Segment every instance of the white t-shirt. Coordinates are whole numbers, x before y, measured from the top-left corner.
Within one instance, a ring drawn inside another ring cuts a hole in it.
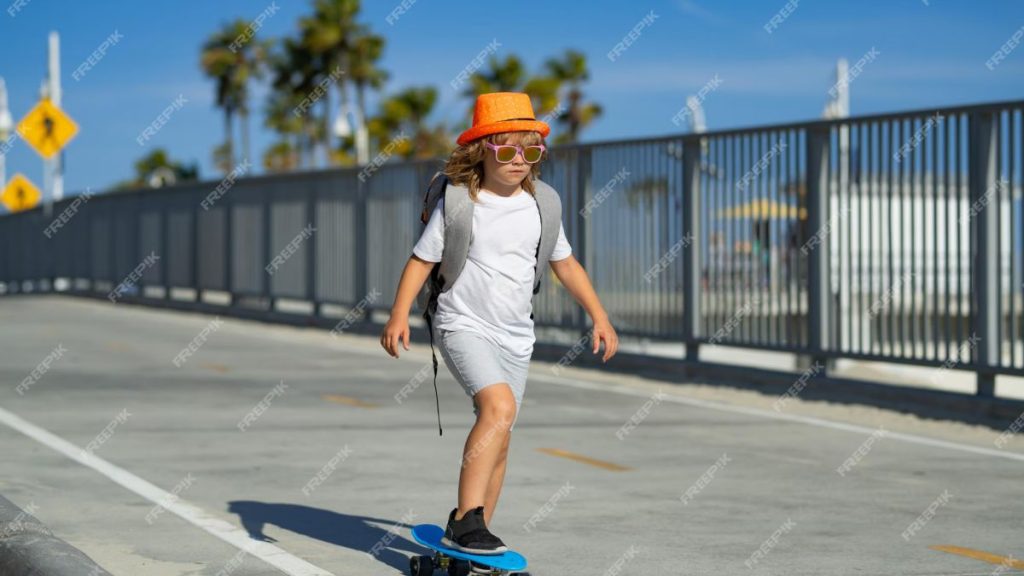
[[[514,195],[505,197],[480,189],[473,211],[472,238],[465,266],[451,288],[439,295],[435,326],[450,330],[472,330],[490,339],[514,356],[527,358],[532,354],[535,337],[531,315],[536,259],[541,232],[541,222],[536,200],[521,187]],[[443,197],[438,203],[412,252],[425,261],[440,262],[443,252]],[[572,251],[561,226],[550,261],[562,260],[570,256]]]

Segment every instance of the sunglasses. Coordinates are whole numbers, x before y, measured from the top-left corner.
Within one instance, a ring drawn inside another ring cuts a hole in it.
[[[495,158],[500,163],[508,163],[514,160],[517,154],[521,153],[524,161],[531,164],[538,162],[547,148],[543,145],[537,145],[522,147],[518,145],[496,145],[485,141],[485,145],[495,151]]]

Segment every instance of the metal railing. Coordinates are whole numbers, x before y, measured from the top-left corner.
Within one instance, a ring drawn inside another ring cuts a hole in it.
[[[815,359],[854,358],[968,370],[978,374],[978,395],[993,396],[995,375],[1024,375],[1024,249],[1021,190],[1024,155],[1021,100],[666,137],[553,148],[541,176],[562,194],[565,231],[620,334],[681,342],[693,362],[701,345],[716,344],[791,352]],[[314,316],[333,305],[365,312],[389,309],[403,266],[421,229],[418,219],[423,188],[441,161],[384,164],[375,170],[337,169],[245,178],[64,199],[45,217],[41,208],[0,218],[0,286],[8,293],[60,287],[118,298],[166,299],[183,289],[200,302],[210,293],[226,292],[228,306],[261,306],[273,312],[285,300],[305,301]],[[534,302],[536,326],[586,330],[584,313],[549,274]]]

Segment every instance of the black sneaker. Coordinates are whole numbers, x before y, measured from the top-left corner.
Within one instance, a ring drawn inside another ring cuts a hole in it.
[[[441,544],[463,552],[477,554],[500,554],[508,550],[502,541],[490,532],[485,525],[483,511],[483,506],[478,506],[465,514],[461,520],[455,520],[457,508],[451,511],[445,533],[441,540]]]

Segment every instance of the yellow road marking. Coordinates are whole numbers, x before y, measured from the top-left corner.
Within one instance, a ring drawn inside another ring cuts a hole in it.
[[[968,548],[946,545],[934,545],[929,548],[949,553],[955,554],[986,562],[991,564],[1002,565],[1020,570],[1024,570],[1024,561],[985,552]]]
[[[212,370],[223,373],[229,371],[228,367],[222,364],[208,363],[200,364],[200,367]]]
[[[566,458],[601,468],[614,471],[622,471],[631,469],[631,468],[613,463],[592,458],[579,454],[555,448],[537,448],[538,451],[552,455]]]
[[[375,408],[380,406],[377,404],[365,402],[357,398],[335,394],[325,394],[321,397],[325,400],[346,405],[368,408]]]

